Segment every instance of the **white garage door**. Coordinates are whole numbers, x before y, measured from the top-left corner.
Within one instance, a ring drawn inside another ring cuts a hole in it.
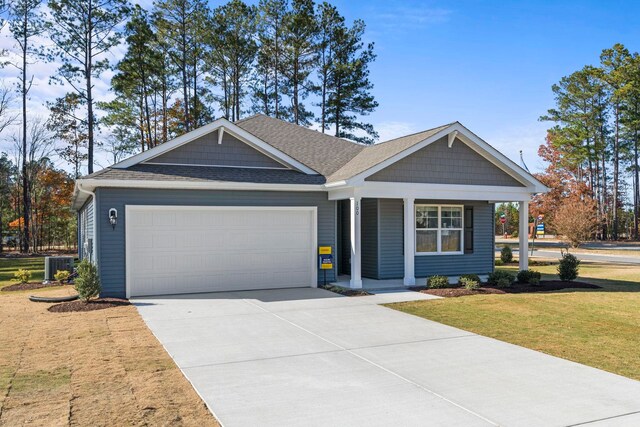
[[[316,208],[221,207],[126,206],[126,245],[127,295],[134,296],[310,286],[316,285]]]

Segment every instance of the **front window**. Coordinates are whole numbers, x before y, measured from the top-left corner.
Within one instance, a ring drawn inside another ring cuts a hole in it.
[[[416,210],[415,214],[416,222],[416,253],[420,254],[457,253],[462,253],[463,211],[463,206],[458,206],[416,205]]]

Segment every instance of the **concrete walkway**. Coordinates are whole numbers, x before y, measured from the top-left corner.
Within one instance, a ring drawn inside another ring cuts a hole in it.
[[[505,426],[640,426],[640,382],[443,325],[377,305],[386,302],[431,298],[427,295],[410,292],[389,292],[373,296],[348,298],[318,289],[298,289],[138,298],[133,300],[143,318],[221,423],[225,426]]]

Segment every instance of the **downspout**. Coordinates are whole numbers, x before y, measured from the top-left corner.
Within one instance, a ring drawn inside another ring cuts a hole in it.
[[[98,214],[97,209],[96,196],[94,192],[87,190],[83,189],[81,183],[77,183],[77,187],[79,191],[83,193],[88,194],[92,197],[93,209],[93,231],[92,252],[93,258],[95,266],[97,263],[98,258],[97,253],[97,244],[96,246],[97,238],[97,222],[98,224],[97,216]]]

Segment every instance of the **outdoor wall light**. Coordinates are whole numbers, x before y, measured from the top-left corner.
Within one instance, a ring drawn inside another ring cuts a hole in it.
[[[115,208],[111,208],[109,211],[109,222],[114,230],[116,230],[115,229],[117,222],[117,211]]]

